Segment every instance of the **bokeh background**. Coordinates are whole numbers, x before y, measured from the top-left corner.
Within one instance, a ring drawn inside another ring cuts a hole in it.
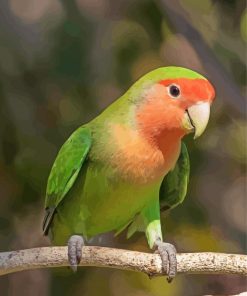
[[[176,245],[180,252],[211,251],[238,253],[246,253],[246,134],[246,69],[247,13],[245,0],[231,0],[159,0],[155,1],[141,0],[0,0],[0,251],[49,245],[49,241],[42,236],[41,225],[46,181],[57,151],[73,130],[94,117],[104,108],[125,91],[141,75],[159,66],[170,65],[185,66],[198,71],[210,78],[217,90],[217,99],[213,107],[210,123],[204,135],[195,142],[191,137],[186,138],[191,158],[191,179],[187,198],[183,204],[162,217],[165,238]],[[80,268],[76,275],[66,268],[52,270],[34,270],[0,277],[0,295],[87,295],[134,296],[234,294],[247,290],[246,279],[236,276],[179,275],[171,286],[162,278],[148,279],[147,275],[100,268]],[[123,233],[118,239],[106,234],[101,244],[137,250],[148,251],[144,234],[137,234],[128,242]]]

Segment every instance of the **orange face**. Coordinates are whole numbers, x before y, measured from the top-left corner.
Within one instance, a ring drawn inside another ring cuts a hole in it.
[[[183,79],[163,80],[159,82],[159,84],[165,86],[166,90],[165,96],[168,104],[174,104],[182,108],[188,109],[191,105],[196,104],[199,102],[208,102],[211,104],[215,96],[215,92],[213,87],[209,81],[205,79],[187,79]],[[175,90],[174,85],[177,89],[179,90]],[[168,100],[172,98],[172,101]]]
[[[205,129],[209,116],[209,107],[213,101],[215,96],[215,92],[213,87],[207,79],[188,79],[184,78],[182,79],[172,79],[162,80],[155,84],[145,91],[145,99],[138,109],[137,114],[137,121],[141,129],[148,136],[154,138],[158,136],[166,134],[170,131],[174,136],[181,137],[187,133],[193,131],[195,132],[195,137],[199,136]]]

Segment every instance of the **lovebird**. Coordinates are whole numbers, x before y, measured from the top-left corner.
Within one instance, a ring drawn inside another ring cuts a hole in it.
[[[198,73],[186,68],[171,66],[156,69],[146,74],[136,82],[119,98],[94,119],[75,130],[61,148],[52,167],[47,183],[43,229],[44,235],[49,235],[54,245],[68,245],[68,259],[72,269],[76,270],[81,258],[85,241],[97,235],[112,231],[117,234],[127,228],[127,239],[138,231],[144,232],[150,249],[154,250],[160,254],[164,269],[168,269],[168,279],[169,283],[175,277],[177,268],[176,249],[172,244],[163,241],[160,217],[160,211],[171,209],[182,203],[185,198],[189,179],[190,163],[186,146],[182,141],[184,136],[193,133],[195,140],[203,133],[208,123],[210,112],[210,107],[215,97],[215,90],[211,83],[203,76]]]

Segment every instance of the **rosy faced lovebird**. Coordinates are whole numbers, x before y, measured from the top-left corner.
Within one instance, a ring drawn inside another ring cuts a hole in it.
[[[165,263],[169,260],[168,282],[172,280],[176,273],[176,248],[171,244],[163,242],[160,218],[160,211],[173,208],[182,202],[185,198],[189,176],[189,157],[185,144],[181,141],[184,136],[190,133],[194,133],[194,138],[199,137],[206,128],[210,113],[210,106],[214,99],[215,93],[214,88],[205,77],[189,69],[178,67],[163,67],[150,72],[138,80],[127,92],[108,107],[96,118],[78,128],[62,146],[57,156],[50,173],[47,186],[43,227],[44,234],[48,234],[54,244],[62,245],[68,242],[68,258],[72,269],[76,270],[83,250],[84,241],[96,235],[111,231],[118,233],[128,227],[127,238],[137,231],[145,232],[148,244],[151,249],[156,249],[160,255],[165,268]]]

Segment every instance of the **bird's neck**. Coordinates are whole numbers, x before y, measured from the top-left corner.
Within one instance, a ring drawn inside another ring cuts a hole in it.
[[[141,132],[146,140],[153,148],[158,150],[162,153],[164,160],[165,165],[164,166],[164,170],[167,172],[173,168],[179,156],[181,145],[181,141],[182,137],[186,134],[183,131],[174,129],[163,129],[153,134],[146,130],[147,131],[143,130]]]
[[[155,100],[151,98],[146,101],[141,105],[137,107],[135,120],[137,129],[141,137],[153,147],[153,149],[156,149],[162,152],[164,158],[166,163],[166,169],[174,165],[179,155],[180,148],[181,142],[182,137],[187,133],[178,123],[180,119],[181,114],[177,114],[174,110],[169,108],[169,106],[164,107],[162,98],[157,97]]]
[[[107,158],[108,163],[120,173],[122,178],[124,178],[136,183],[148,183],[153,182],[156,180],[161,180],[174,166],[178,158],[180,151],[181,138],[171,132],[164,133],[155,138],[147,137],[142,131],[119,124],[111,126],[111,135],[108,141],[113,141],[115,145],[110,145],[107,150],[109,152]]]

